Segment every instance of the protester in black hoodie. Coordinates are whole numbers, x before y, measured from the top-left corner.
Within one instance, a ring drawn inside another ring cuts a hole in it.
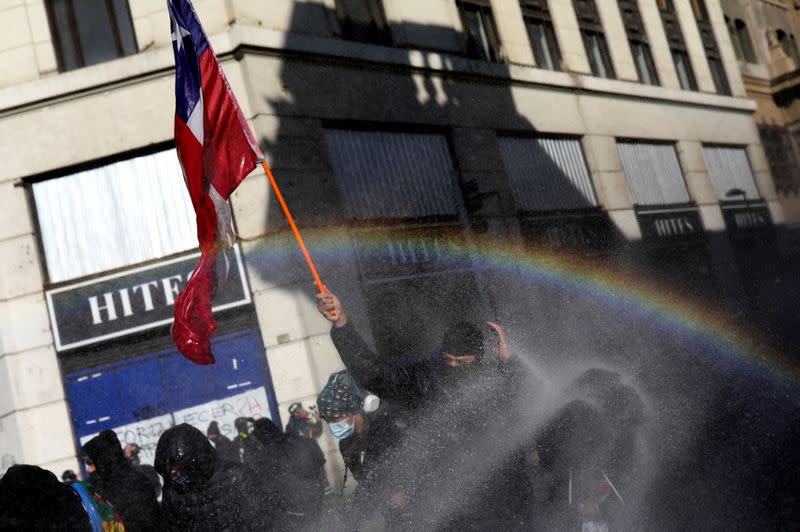
[[[326,461],[321,450],[314,440],[292,433],[285,434],[267,417],[255,421],[253,436],[263,447],[260,470],[264,478],[275,482],[285,509],[284,514],[276,525],[276,530],[299,530],[315,521],[321,511],[325,488],[324,465]]]
[[[440,344],[439,357],[408,359],[379,355],[370,349],[351,323],[338,298],[329,291],[318,295],[318,309],[325,318],[332,322],[331,337],[345,365],[359,386],[369,390],[400,409],[408,420],[408,428],[402,431],[404,441],[390,459],[382,459],[381,484],[402,486],[403,494],[393,493],[390,500],[398,506],[404,506],[407,528],[488,529],[514,529],[522,525],[515,517],[526,503],[515,495],[527,482],[522,473],[514,474],[521,456],[505,438],[497,438],[497,434],[507,434],[516,424],[515,399],[523,381],[524,369],[506,346],[504,330],[495,323],[485,322],[497,342],[489,342],[493,356],[484,356],[484,333],[481,327],[469,322],[453,323],[446,331]],[[358,428],[357,415],[349,411],[339,416],[327,416],[332,432],[340,430],[343,422]],[[390,442],[377,445],[374,454]],[[339,445],[343,455],[353,453]]]
[[[159,508],[153,481],[144,473],[131,464],[125,457],[116,433],[110,430],[105,430],[85,444],[80,453],[81,460],[86,464],[90,474],[89,482],[93,490],[114,506],[122,519],[128,532],[135,532],[141,530],[157,530],[159,520]]]
[[[0,530],[12,532],[45,531],[91,531],[91,526],[88,516],[77,493],[70,487],[60,482],[53,473],[35,466],[25,465],[14,465],[0,479]]]
[[[188,424],[181,424],[164,432],[158,442],[155,461],[156,470],[164,480],[162,511],[163,520],[162,527],[167,530],[194,531],[241,531],[270,529],[276,517],[283,512],[274,487],[269,481],[260,483],[252,470],[241,464],[220,459],[217,452],[202,432]]]

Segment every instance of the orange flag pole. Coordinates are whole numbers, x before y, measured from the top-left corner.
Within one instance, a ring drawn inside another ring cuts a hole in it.
[[[265,172],[278,201],[289,223],[291,229],[300,247],[314,280],[316,286],[319,293],[323,293],[327,291],[321,280],[316,268],[297,227],[279,188],[277,182],[273,176],[269,166],[265,160],[260,160],[261,164]]]

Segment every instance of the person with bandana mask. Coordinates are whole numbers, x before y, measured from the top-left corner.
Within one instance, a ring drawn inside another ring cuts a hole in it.
[[[407,427],[407,414],[372,395],[370,402],[379,402],[377,408],[371,406],[365,411],[364,398],[369,396],[359,388],[350,373],[344,370],[331,375],[326,385],[317,397],[317,405],[321,418],[325,420],[332,435],[338,440],[340,453],[347,468],[359,484],[351,498],[352,504],[344,516],[350,528],[358,528],[357,519],[367,518],[376,511],[384,514],[387,520],[395,520],[399,507],[393,502],[404,497],[403,481],[401,477],[385,475],[392,467],[387,462],[395,447],[403,441],[403,433]]]
[[[163,530],[186,531],[217,531],[270,530],[277,515],[284,512],[275,487],[268,478],[261,482],[253,471],[242,464],[222,459],[203,433],[194,427],[185,423],[173,427],[164,432],[158,442],[155,459],[155,468],[164,480],[162,507]]]
[[[88,483],[92,490],[114,506],[119,513],[127,531],[148,530],[156,530],[159,518],[159,509],[155,486],[153,479],[133,465],[125,457],[123,449],[115,432],[110,430],[104,430],[84,445],[78,457],[85,465],[89,474]]]

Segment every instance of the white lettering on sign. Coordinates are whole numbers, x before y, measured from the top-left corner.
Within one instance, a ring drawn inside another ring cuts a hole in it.
[[[131,293],[142,296],[135,307],[141,311],[147,312],[155,310],[156,303],[154,296],[163,292],[163,301],[158,302],[167,306],[174,306],[175,298],[181,291],[183,276],[179,274],[157,280],[150,281],[127,288],[116,290],[117,298],[114,292],[107,292],[101,295],[102,304],[97,296],[88,297],[91,312],[93,326],[118,319],[117,306],[117,299],[121,307],[123,317],[134,316],[135,310],[131,298]],[[157,291],[160,284],[161,292]]]
[[[175,275],[161,280],[165,299],[167,305],[170,306],[174,304],[175,298],[180,293],[180,288],[178,284],[182,281],[182,275]]]
[[[112,292],[108,292],[102,295],[105,305],[99,305],[97,296],[93,296],[89,298],[90,307],[92,315],[93,324],[97,325],[103,322],[100,312],[104,310],[107,314],[107,321],[112,321],[117,319],[117,315]]]
[[[763,213],[751,211],[744,212],[740,212],[734,213],[734,219],[736,227],[743,229],[766,226],[768,223],[766,219],[763,215]]]
[[[656,231],[659,237],[664,237],[677,236],[695,233],[695,226],[691,219],[684,217],[675,217],[673,218],[663,218],[654,220]]]
[[[153,464],[158,441],[162,433],[174,425],[185,423],[192,425],[205,434],[209,424],[216,420],[222,433],[231,438],[236,436],[234,421],[240,417],[250,417],[257,419],[270,416],[265,386],[226,398],[212,401],[175,412],[146,419],[111,429],[117,434],[123,449],[127,444],[136,443],[141,449],[139,457],[142,464]],[[79,438],[82,446],[99,433],[97,433]]]
[[[392,242],[387,245],[388,256],[392,265],[424,263],[442,259],[443,253],[441,246],[438,240],[433,241],[408,239],[400,242]]]
[[[154,310],[152,295],[150,291],[150,287],[153,286],[158,287],[158,281],[151,281],[149,282],[134,286],[132,290],[135,294],[139,289],[142,293],[142,298],[145,307],[145,311],[150,311]]]

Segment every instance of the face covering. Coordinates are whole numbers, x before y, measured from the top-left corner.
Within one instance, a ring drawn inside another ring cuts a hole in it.
[[[190,483],[190,477],[184,471],[178,470],[180,471],[176,471],[170,475],[171,481],[178,486],[185,489]]]
[[[329,424],[329,428],[333,436],[339,439],[344,439],[352,435],[354,431],[354,425],[349,424],[347,418],[339,422]]]

